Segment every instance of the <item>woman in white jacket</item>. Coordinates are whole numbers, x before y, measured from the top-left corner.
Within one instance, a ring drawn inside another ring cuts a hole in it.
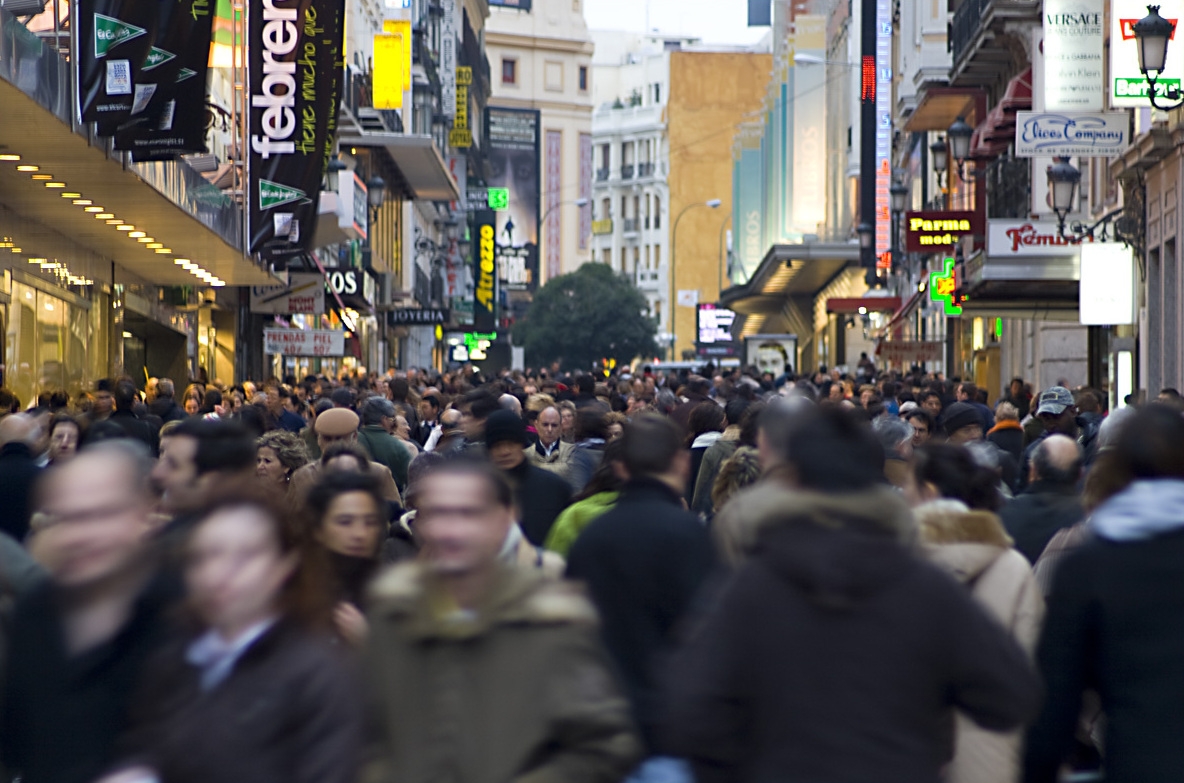
[[[965,447],[937,445],[918,449],[914,456],[910,487],[906,489],[919,529],[919,539],[924,556],[962,582],[1030,656],[1034,653],[1044,611],[1044,601],[1027,560],[1012,548],[1012,541],[994,511],[999,502],[996,475],[977,465]],[[994,732],[980,728],[961,714],[956,716],[955,754],[945,773],[947,783],[1012,783],[1019,780],[1022,731]]]

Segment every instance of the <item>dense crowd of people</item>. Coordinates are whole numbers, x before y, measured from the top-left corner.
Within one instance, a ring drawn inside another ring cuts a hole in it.
[[[1050,783],[1075,775],[1116,783],[1184,780],[1184,433],[1184,398],[1167,388],[1153,401],[1108,412],[1097,389],[1031,388],[1018,378],[992,407],[985,389],[923,373],[879,373],[868,359],[850,375],[831,371],[798,378],[707,366],[702,375],[645,366],[619,373],[430,371],[189,385],[179,397],[172,379],[102,381],[84,396],[48,393],[27,404],[0,388],[0,779],[37,783],[351,782],[432,783],[676,783],[728,781]]]

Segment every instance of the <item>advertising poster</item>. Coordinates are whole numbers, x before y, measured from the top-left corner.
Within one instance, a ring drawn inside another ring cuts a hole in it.
[[[159,16],[158,3],[139,0],[78,0],[78,55],[74,60],[77,71],[78,114],[82,121],[99,123],[101,135],[112,135],[118,125],[128,119],[136,102],[139,79],[156,35]]]
[[[736,316],[735,311],[719,307],[712,303],[701,303],[697,309],[697,333],[696,348],[699,356],[733,356],[737,351],[732,329]]]
[[[1103,107],[1104,76],[1103,67],[1104,37],[1104,0],[1045,0],[1043,10],[1044,97],[1046,111],[1100,111]]]
[[[826,164],[827,154],[825,142],[827,67],[821,64],[804,63],[793,66],[793,112],[792,221],[794,234],[816,234],[824,221],[827,200],[826,187]],[[795,40],[796,52],[821,60],[826,59],[825,17],[818,15],[798,15],[795,20],[796,30]]]
[[[497,327],[498,269],[495,238],[496,224],[496,213],[487,210],[472,213],[470,226],[473,278],[473,311],[472,324],[475,331],[482,332],[495,332]]]
[[[744,362],[746,366],[755,367],[761,374],[768,373],[775,379],[786,373],[792,373],[796,364],[797,340],[796,335],[784,334],[758,334],[746,337]]]
[[[488,188],[505,188],[508,193],[508,208],[496,212],[496,239],[500,284],[505,292],[535,291],[539,278],[540,164],[539,111],[488,107],[486,115],[486,141],[491,174],[487,181]]]
[[[759,266],[765,251],[764,238],[765,234],[763,197],[765,180],[760,143],[762,134],[760,126],[747,125],[742,128],[733,152],[734,159],[733,198],[733,248],[732,261],[727,272],[728,278],[732,284],[738,285],[747,282]]]
[[[343,50],[344,0],[275,0],[268,4],[252,4],[248,16],[248,83],[250,92],[249,183],[249,250],[267,260],[288,257],[307,252],[316,220],[320,187],[335,133],[342,77],[340,64]]]
[[[319,273],[291,273],[287,285],[273,286],[253,286],[250,291],[250,312],[260,314],[320,314],[325,312],[325,276]]]
[[[143,65],[141,77],[135,88],[136,101],[128,121],[119,127],[115,135],[115,149],[133,152],[134,161],[170,159],[180,154],[206,151],[205,103],[207,94],[207,75],[214,15],[209,0],[182,0],[181,2],[160,4],[161,14],[156,36]]]

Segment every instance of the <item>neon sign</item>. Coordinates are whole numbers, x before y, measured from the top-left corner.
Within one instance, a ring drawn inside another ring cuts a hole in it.
[[[943,305],[945,316],[960,316],[964,310],[958,303],[958,298],[956,293],[957,285],[955,270],[955,262],[953,258],[947,257],[944,261],[944,268],[940,271],[930,272],[930,297],[932,301]]]

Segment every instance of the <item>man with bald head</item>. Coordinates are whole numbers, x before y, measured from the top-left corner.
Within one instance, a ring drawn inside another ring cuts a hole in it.
[[[537,466],[554,473],[567,480],[569,475],[571,456],[575,445],[561,440],[561,414],[555,406],[549,406],[541,410],[536,420],[536,429],[539,439],[527,449],[527,455],[530,461]]]
[[[32,546],[50,577],[18,601],[11,620],[11,643],[0,699],[0,767],[28,783],[92,783],[116,761],[116,741],[127,726],[128,703],[144,666],[164,638],[164,615],[175,593],[158,568],[151,474],[153,462],[146,446],[118,438],[88,446],[64,466],[49,469],[38,491],[40,520]]]
[[[19,542],[23,540],[28,531],[31,514],[30,499],[33,484],[41,471],[36,462],[36,445],[40,439],[41,429],[36,419],[26,414],[9,414],[0,419],[0,531],[6,533]]]
[[[1062,434],[1052,434],[1037,443],[1033,449],[1029,468],[1028,485],[1025,491],[1004,507],[999,514],[1018,551],[1033,564],[1058,530],[1077,524],[1084,516],[1078,484],[1081,475],[1083,460],[1082,448],[1074,439]]]

